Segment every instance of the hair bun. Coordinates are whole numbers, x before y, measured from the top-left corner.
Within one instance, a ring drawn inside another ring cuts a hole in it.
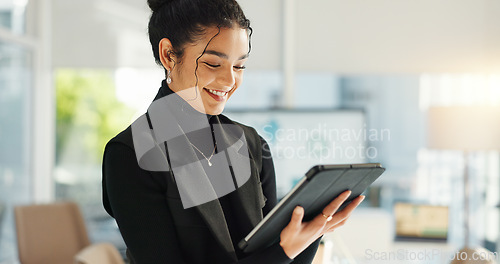
[[[165,5],[170,3],[174,1],[175,0],[147,0],[147,2],[151,10],[154,12],[158,11],[159,9]]]

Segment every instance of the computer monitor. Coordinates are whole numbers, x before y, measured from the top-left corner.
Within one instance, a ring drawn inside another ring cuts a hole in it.
[[[424,204],[420,204],[397,202],[394,206],[394,212],[396,227],[396,240],[417,240],[421,239],[426,240],[447,240],[449,220],[449,210],[447,206],[440,206]]]

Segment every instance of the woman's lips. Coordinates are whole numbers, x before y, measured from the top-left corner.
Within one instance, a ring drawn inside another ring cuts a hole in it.
[[[221,91],[217,90],[207,89],[209,88],[204,88],[205,91],[217,101],[224,101],[226,99],[228,92]]]

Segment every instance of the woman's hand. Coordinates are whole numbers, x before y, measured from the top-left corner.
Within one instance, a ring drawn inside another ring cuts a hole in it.
[[[292,259],[294,258],[309,246],[313,242],[326,233],[334,231],[337,228],[345,224],[345,223],[353,211],[363,200],[365,196],[360,196],[353,200],[350,204],[340,211],[336,212],[351,193],[351,191],[345,191],[324,208],[322,214],[321,213],[312,220],[308,222],[302,222],[304,215],[304,209],[298,205],[294,210],[290,222],[282,231],[280,235],[280,244],[287,256]],[[330,221],[326,221],[328,216],[332,216]]]

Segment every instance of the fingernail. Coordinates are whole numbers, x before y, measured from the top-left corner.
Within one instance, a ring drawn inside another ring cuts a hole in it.
[[[359,202],[362,202],[365,198],[365,196],[363,195],[359,196],[361,197],[361,201]]]

